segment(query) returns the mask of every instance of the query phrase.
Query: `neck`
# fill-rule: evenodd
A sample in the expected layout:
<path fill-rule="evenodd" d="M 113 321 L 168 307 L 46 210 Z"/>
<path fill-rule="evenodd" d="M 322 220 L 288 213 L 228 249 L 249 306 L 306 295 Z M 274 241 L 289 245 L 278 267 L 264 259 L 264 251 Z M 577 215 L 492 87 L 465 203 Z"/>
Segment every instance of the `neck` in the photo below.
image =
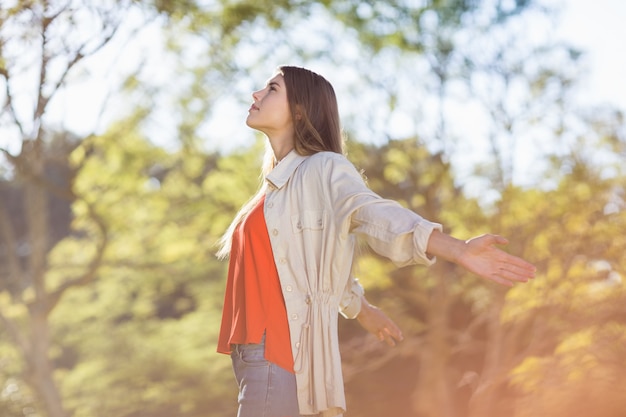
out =
<path fill-rule="evenodd" d="M 294 144 L 293 135 L 288 135 L 290 136 L 278 137 L 268 136 L 269 141 L 276 161 L 282 160 L 290 151 L 294 149 Z"/>
<path fill-rule="evenodd" d="M 274 154 L 276 162 L 280 162 L 292 149 L 293 151 L 293 147 L 288 149 L 283 152 L 278 153 L 274 152 Z"/>

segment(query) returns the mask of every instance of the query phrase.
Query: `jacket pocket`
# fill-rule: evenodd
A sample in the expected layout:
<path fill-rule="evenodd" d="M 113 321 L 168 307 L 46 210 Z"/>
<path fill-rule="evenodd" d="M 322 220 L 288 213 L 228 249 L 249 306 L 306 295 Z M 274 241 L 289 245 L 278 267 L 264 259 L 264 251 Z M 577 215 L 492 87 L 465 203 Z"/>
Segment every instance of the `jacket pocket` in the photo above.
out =
<path fill-rule="evenodd" d="M 323 230 L 326 222 L 325 210 L 305 210 L 297 214 L 291 216 L 292 231 L 295 234 L 301 233 L 305 230 Z"/>

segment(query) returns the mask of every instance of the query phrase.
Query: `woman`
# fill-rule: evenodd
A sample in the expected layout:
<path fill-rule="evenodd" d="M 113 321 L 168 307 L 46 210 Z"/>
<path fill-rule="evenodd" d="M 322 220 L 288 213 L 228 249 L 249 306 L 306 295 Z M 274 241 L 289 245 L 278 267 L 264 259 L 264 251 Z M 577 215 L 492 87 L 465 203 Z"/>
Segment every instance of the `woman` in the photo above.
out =
<path fill-rule="evenodd" d="M 464 242 L 441 232 L 441 225 L 430 222 L 392 201 L 384 199 L 369 190 L 352 164 L 344 157 L 336 98 L 332 86 L 321 76 L 303 68 L 284 66 L 279 68 L 263 89 L 255 92 L 246 122 L 248 126 L 264 133 L 268 139 L 268 156 L 263 170 L 264 181 L 260 190 L 240 212 L 223 238 L 221 256 L 231 255 L 218 351 L 232 355 L 235 374 L 239 385 L 239 416 L 276 417 L 313 415 L 328 417 L 342 414 L 346 409 L 337 332 L 337 311 L 350 316 L 359 316 L 361 295 L 358 283 L 350 277 L 356 238 L 362 239 L 375 251 L 401 266 L 420 263 L 430 266 L 437 257 L 453 262 L 486 279 L 505 285 L 527 281 L 534 277 L 535 268 L 525 261 L 498 249 L 494 245 L 507 243 L 506 239 L 493 235 L 484 235 Z"/>

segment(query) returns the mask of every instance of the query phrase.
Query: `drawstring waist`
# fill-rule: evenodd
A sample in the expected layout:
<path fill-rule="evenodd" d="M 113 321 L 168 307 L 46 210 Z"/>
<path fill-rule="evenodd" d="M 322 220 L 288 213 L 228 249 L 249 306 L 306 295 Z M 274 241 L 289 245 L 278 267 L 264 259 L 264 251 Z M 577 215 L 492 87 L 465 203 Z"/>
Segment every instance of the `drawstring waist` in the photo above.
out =
<path fill-rule="evenodd" d="M 308 369 L 308 404 L 312 406 L 315 402 L 315 372 L 313 371 L 312 354 L 314 350 L 312 333 L 315 325 L 315 317 L 326 314 L 323 310 L 329 310 L 328 314 L 330 315 L 330 310 L 336 310 L 338 315 L 339 305 L 337 297 L 331 294 L 326 293 L 313 296 L 309 294 L 305 297 L 305 302 L 307 306 L 305 318 L 304 322 L 301 326 L 299 341 L 296 345 L 298 350 L 294 356 L 294 372 L 299 375 Z M 332 304 L 331 301 L 337 301 Z"/>

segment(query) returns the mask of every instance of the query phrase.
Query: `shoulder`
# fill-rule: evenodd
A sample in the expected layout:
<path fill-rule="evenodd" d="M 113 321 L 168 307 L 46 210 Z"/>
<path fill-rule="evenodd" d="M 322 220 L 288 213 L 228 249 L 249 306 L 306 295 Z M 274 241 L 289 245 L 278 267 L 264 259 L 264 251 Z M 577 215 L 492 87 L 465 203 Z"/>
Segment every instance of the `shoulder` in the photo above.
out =
<path fill-rule="evenodd" d="M 307 159 L 307 164 L 312 168 L 316 167 L 320 169 L 327 170 L 333 167 L 353 167 L 352 163 L 347 159 L 345 155 L 333 152 L 323 151 L 325 152 L 319 152 L 312 155 Z"/>
<path fill-rule="evenodd" d="M 300 174 L 306 176 L 308 181 L 314 181 L 328 187 L 335 189 L 342 185 L 355 184 L 361 185 L 364 181 L 364 177 L 350 160 L 345 155 L 333 152 L 319 152 L 308 157 L 304 164 L 304 168 Z"/>

